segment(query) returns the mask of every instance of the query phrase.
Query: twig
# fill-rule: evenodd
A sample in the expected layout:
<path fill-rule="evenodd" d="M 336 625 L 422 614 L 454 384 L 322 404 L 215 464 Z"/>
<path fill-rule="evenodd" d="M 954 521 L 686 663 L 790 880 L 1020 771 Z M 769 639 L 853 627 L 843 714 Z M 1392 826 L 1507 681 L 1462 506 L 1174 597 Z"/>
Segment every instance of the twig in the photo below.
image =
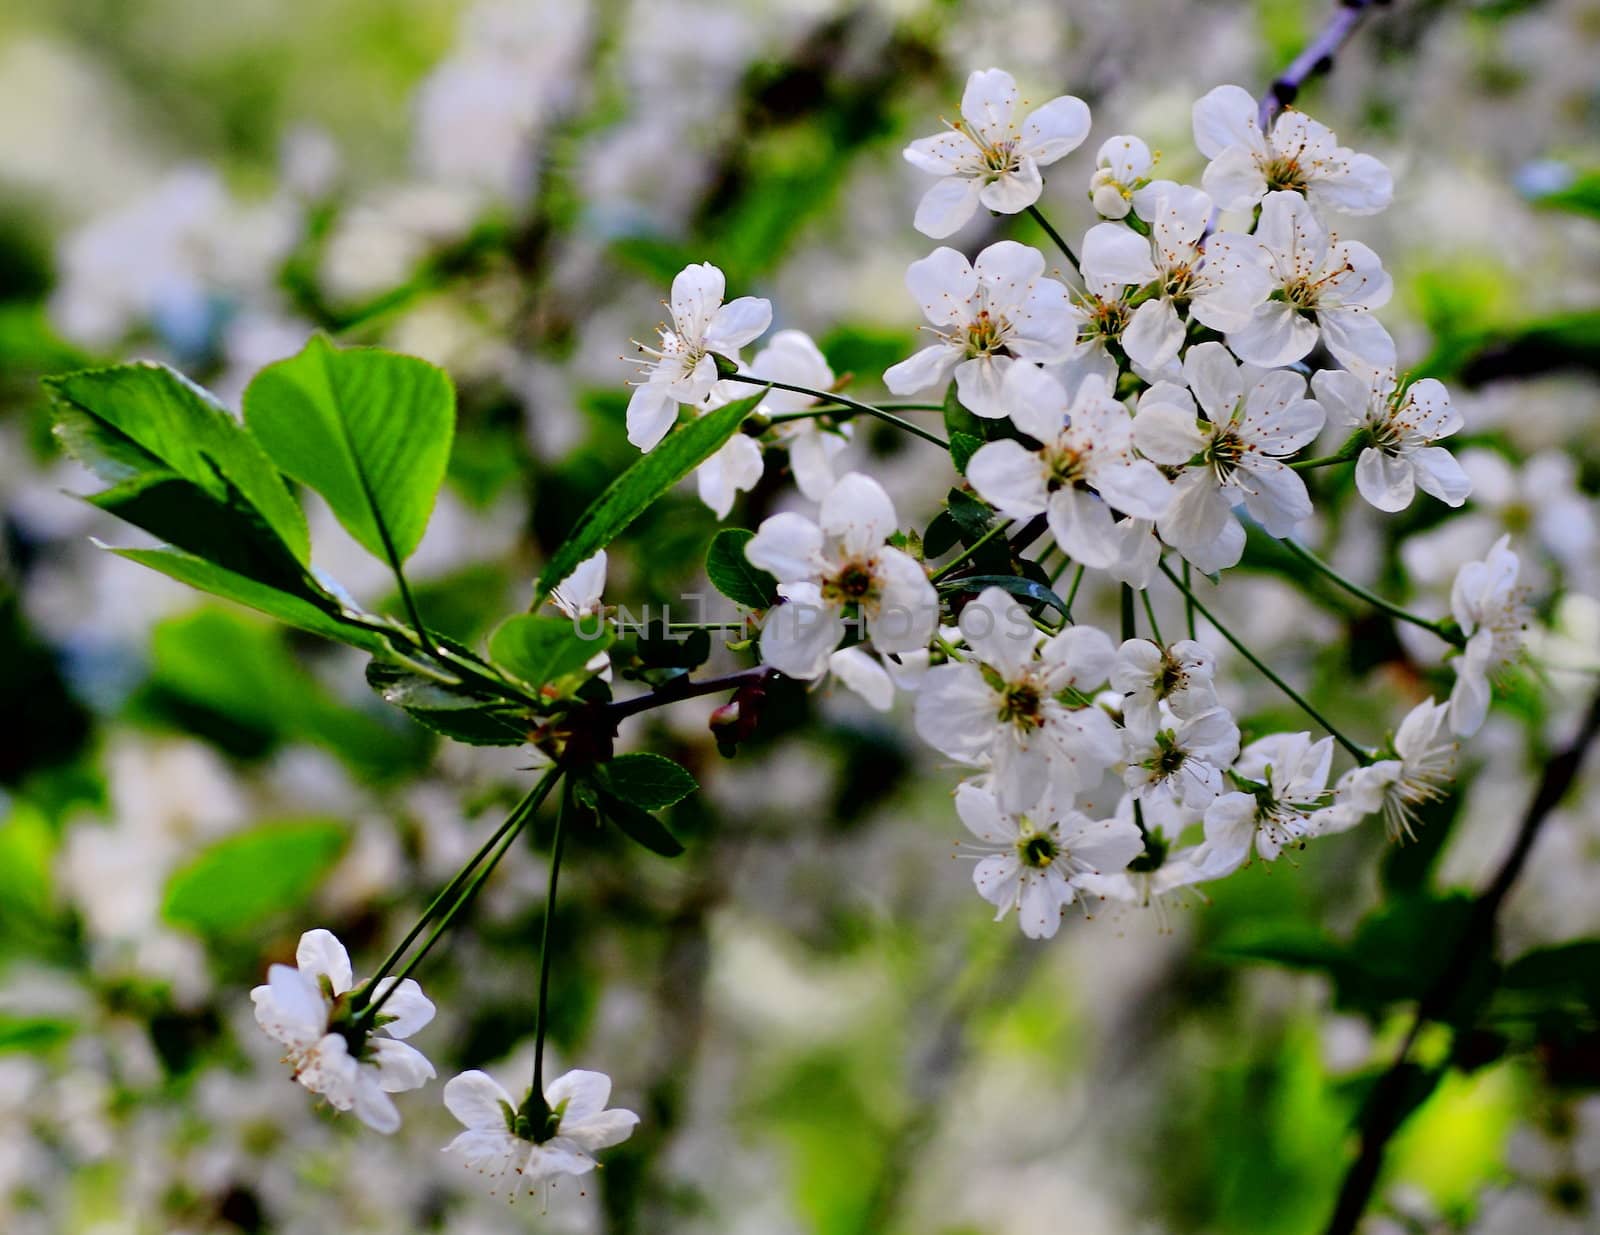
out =
<path fill-rule="evenodd" d="M 1263 136 L 1269 134 L 1273 122 L 1282 109 L 1295 101 L 1306 82 L 1314 76 L 1331 72 L 1338 54 L 1353 35 L 1370 10 L 1390 0 L 1338 0 L 1335 10 L 1319 33 L 1271 84 L 1259 100 L 1257 119 Z M 1205 229 L 1206 236 L 1215 231 L 1221 212 L 1214 208 Z"/>
<path fill-rule="evenodd" d="M 1420 1001 L 1412 1024 L 1393 1062 L 1374 1086 L 1363 1112 L 1359 1129 L 1360 1147 L 1344 1178 L 1326 1233 L 1330 1235 L 1353 1235 L 1369 1203 L 1382 1168 L 1388 1144 L 1411 1112 L 1407 1100 L 1410 1053 L 1425 1025 L 1453 1008 L 1478 956 L 1493 946 L 1498 913 L 1520 874 L 1544 824 L 1574 782 L 1589 748 L 1600 734 L 1600 695 L 1596 695 L 1572 741 L 1548 764 L 1511 847 L 1495 875 L 1473 903 L 1472 912 L 1437 982 Z"/>

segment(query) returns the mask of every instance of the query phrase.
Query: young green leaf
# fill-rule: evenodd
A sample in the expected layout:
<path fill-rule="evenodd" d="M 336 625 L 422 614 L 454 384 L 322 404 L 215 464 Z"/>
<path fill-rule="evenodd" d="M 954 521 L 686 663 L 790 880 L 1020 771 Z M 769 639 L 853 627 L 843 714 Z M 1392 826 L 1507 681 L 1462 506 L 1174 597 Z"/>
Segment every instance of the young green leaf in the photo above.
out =
<path fill-rule="evenodd" d="M 223 506 L 239 502 L 253 510 L 295 561 L 309 561 L 309 539 L 304 515 L 262 447 L 212 395 L 165 365 L 140 363 L 46 378 L 44 382 L 53 400 L 57 436 L 66 450 L 112 486 L 140 478 L 181 477 Z"/>
<path fill-rule="evenodd" d="M 596 638 L 581 638 L 572 620 L 565 617 L 521 614 L 508 619 L 492 634 L 489 645 L 490 658 L 497 666 L 534 688 L 581 671 L 590 659 L 609 648 L 615 637 L 610 627 L 603 627 Z M 586 626 L 584 634 L 592 633 Z"/>
<path fill-rule="evenodd" d="M 1002 575 L 975 575 L 951 579 L 940 583 L 937 589 L 942 592 L 958 591 L 975 593 L 990 587 L 995 587 L 1024 599 L 1050 606 L 1065 616 L 1070 616 L 1065 601 L 1047 586 L 1036 581 L 1018 576 Z"/>
<path fill-rule="evenodd" d="M 321 494 L 346 530 L 368 551 L 387 561 L 391 547 L 397 562 L 408 558 L 422 538 L 448 463 L 455 418 L 455 392 L 446 374 L 421 359 L 369 348 L 339 350 L 319 334 L 298 355 L 260 370 L 243 395 L 246 424 L 282 471 Z"/>
<path fill-rule="evenodd" d="M 473 745 L 516 746 L 527 741 L 530 726 L 523 712 L 500 697 L 477 691 L 467 686 L 452 686 L 431 677 L 379 660 L 372 660 L 365 671 L 368 683 L 387 702 L 399 708 L 422 726 L 457 741 Z"/>
<path fill-rule="evenodd" d="M 209 935 L 237 935 L 256 927 L 278 914 L 302 905 L 344 850 L 347 838 L 346 825 L 332 820 L 312 819 L 264 824 L 226 838 L 206 848 L 168 880 L 162 912 L 166 921 Z"/>
<path fill-rule="evenodd" d="M 696 790 L 698 786 L 693 776 L 673 760 L 653 753 L 624 754 L 596 767 L 596 777 L 603 787 L 614 796 L 645 810 L 655 810 L 674 804 Z"/>
<path fill-rule="evenodd" d="M 381 633 L 327 611 L 300 597 L 264 584 L 188 553 L 173 549 L 113 549 L 117 555 L 138 563 L 194 588 L 258 611 L 296 628 L 376 654 L 386 654 L 391 646 Z"/>
<path fill-rule="evenodd" d="M 536 605 L 581 562 L 607 546 L 647 508 L 724 445 L 763 398 L 764 391 L 722 406 L 676 429 L 614 481 L 579 518 L 571 533 L 545 566 L 535 589 Z"/>
<path fill-rule="evenodd" d="M 669 858 L 681 855 L 685 848 L 655 816 L 640 808 L 602 790 L 598 793 L 599 813 L 610 820 L 628 837 L 653 852 Z"/>
<path fill-rule="evenodd" d="M 972 457 L 985 444 L 982 438 L 963 432 L 958 431 L 951 434 L 949 440 L 952 461 L 958 473 L 965 475 Z"/>
<path fill-rule="evenodd" d="M 745 548 L 755 534 L 747 529 L 724 529 L 713 537 L 706 558 L 707 577 L 720 593 L 736 603 L 754 609 L 768 609 L 777 602 L 777 580 L 767 572 L 753 565 L 746 556 Z"/>

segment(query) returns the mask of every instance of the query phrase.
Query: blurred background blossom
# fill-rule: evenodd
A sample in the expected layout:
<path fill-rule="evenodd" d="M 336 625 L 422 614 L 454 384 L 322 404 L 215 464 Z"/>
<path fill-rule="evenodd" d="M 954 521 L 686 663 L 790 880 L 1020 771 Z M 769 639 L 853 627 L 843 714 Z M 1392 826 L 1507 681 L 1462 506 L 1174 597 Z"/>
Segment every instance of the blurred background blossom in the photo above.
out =
<path fill-rule="evenodd" d="M 659 0 L 334 0 L 208 5 L 189 0 L 11 0 L 0 17 L 0 685 L 9 736 L 0 749 L 0 1228 L 11 1233 L 611 1232 L 1262 1235 L 1320 1230 L 1364 1083 L 1392 1054 L 1405 1019 L 1351 976 L 1374 950 L 1419 966 L 1429 942 L 1406 908 L 1482 881 L 1600 666 L 1600 437 L 1600 7 L 1591 0 L 1395 0 L 1303 102 L 1396 173 L 1394 208 L 1349 225 L 1394 271 L 1400 367 L 1447 377 L 1463 414 L 1474 501 L 1455 517 L 1433 505 L 1384 522 L 1339 501 L 1317 537 L 1345 573 L 1444 614 L 1454 570 L 1511 531 L 1540 595 L 1536 676 L 1471 747 L 1472 775 L 1407 850 L 1357 832 L 1268 870 L 1254 866 L 1165 917 L 1107 907 L 1042 946 L 992 928 L 951 853 L 953 776 L 902 724 L 830 689 L 788 702 L 737 761 L 720 761 L 695 704 L 627 736 L 684 761 L 708 788 L 674 816 L 691 852 L 671 867 L 582 836 L 557 928 L 565 944 L 551 1037 L 562 1059 L 604 1059 L 641 1128 L 582 1189 L 563 1186 L 538 1216 L 487 1198 L 440 1148 L 456 1130 L 430 1085 L 389 1139 L 305 1103 L 250 1020 L 245 992 L 308 924 L 332 927 L 360 957 L 381 955 L 517 797 L 520 752 L 438 747 L 371 696 L 356 658 L 219 607 L 101 550 L 129 534 L 69 495 L 88 486 L 49 440 L 40 375 L 135 356 L 168 361 L 235 403 L 251 373 L 323 330 L 428 356 L 457 379 L 462 416 L 447 489 L 413 569 L 429 624 L 466 640 L 514 604 L 578 511 L 634 456 L 623 435 L 627 339 L 648 337 L 666 281 L 687 261 L 713 260 L 866 385 L 907 351 L 919 318 L 902 273 L 928 247 L 909 225 L 925 183 L 898 151 L 954 107 L 969 69 L 1004 64 L 1036 99 L 1070 90 L 1093 107 L 1094 135 L 1047 178 L 1047 212 L 1081 233 L 1096 146 L 1114 132 L 1144 136 L 1168 177 L 1198 177 L 1189 103 L 1219 82 L 1261 88 L 1327 16 L 1322 0 L 790 3 Z M 1473 1059 L 1436 1089 L 1398 1139 L 1370 1232 L 1600 1231 L 1600 1030 L 1591 1016 L 1508 1005 Z M 529 1065 L 544 837 L 513 852 L 424 977 L 441 1011 L 427 1038 L 443 1074 L 474 1066 L 516 1077 Z M 1316 611 L 1260 563 L 1225 596 L 1233 623 L 1336 717 L 1412 698 L 1436 651 L 1335 603 Z M 1547 831 L 1505 914 L 1505 959 L 1556 946 L 1591 988 L 1600 969 L 1600 770 L 1592 767 Z M 607 597 L 641 606 L 702 589 L 699 552 L 716 523 L 688 490 L 649 514 L 613 552 Z M 846 458 L 869 459 L 903 511 L 931 512 L 944 486 L 903 443 L 861 424 Z M 367 604 L 387 603 L 388 579 L 314 506 L 317 567 Z M 1287 722 L 1280 701 L 1224 654 L 1218 691 L 1260 730 Z M 950 241 L 967 251 L 1033 224 L 981 214 Z M 771 476 L 738 500 L 745 527 L 794 497 Z M 1109 616 L 1112 592 L 1080 602 Z"/>

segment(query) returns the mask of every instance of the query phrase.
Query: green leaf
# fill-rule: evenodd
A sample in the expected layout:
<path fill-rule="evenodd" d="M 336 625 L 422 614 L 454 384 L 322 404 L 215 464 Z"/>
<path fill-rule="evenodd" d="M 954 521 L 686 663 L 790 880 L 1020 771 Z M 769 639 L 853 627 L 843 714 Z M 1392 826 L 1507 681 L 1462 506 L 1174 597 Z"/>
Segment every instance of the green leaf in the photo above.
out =
<path fill-rule="evenodd" d="M 451 739 L 472 745 L 517 746 L 527 741 L 530 725 L 525 713 L 500 697 L 482 694 L 463 686 L 454 686 L 402 667 L 374 660 L 366 668 L 367 683 L 384 699 L 427 728 Z"/>
<path fill-rule="evenodd" d="M 545 566 L 535 589 L 535 604 L 544 599 L 578 564 L 607 546 L 658 499 L 724 445 L 763 398 L 763 391 L 720 407 L 674 430 L 612 483 L 579 518 L 571 533 Z"/>
<path fill-rule="evenodd" d="M 345 847 L 347 836 L 345 825 L 325 818 L 263 824 L 210 845 L 168 880 L 163 907 L 164 920 L 210 936 L 238 935 L 266 923 L 276 915 L 301 907 L 332 867 Z"/>
<path fill-rule="evenodd" d="M 169 472 L 156 472 L 137 476 L 85 500 L 181 550 L 187 551 L 226 570 L 299 597 L 323 609 L 337 609 L 337 604 L 309 580 L 305 569 L 254 508 L 240 500 L 220 501 L 191 481 Z"/>
<path fill-rule="evenodd" d="M 1022 598 L 1047 605 L 1066 616 L 1070 616 L 1065 601 L 1047 586 L 1036 581 L 1016 576 L 994 575 L 975 575 L 953 579 L 940 583 L 939 590 L 943 592 L 959 591 L 966 592 L 977 592 L 989 587 L 995 587 Z"/>
<path fill-rule="evenodd" d="M 70 1039 L 76 1031 L 75 1022 L 57 1017 L 35 1016 L 0 1016 L 0 1052 L 15 1051 L 42 1053 Z"/>
<path fill-rule="evenodd" d="M 284 473 L 322 494 L 346 530 L 371 553 L 387 561 L 389 545 L 400 562 L 409 557 L 422 538 L 447 466 L 455 420 L 455 392 L 446 374 L 421 359 L 369 348 L 339 350 L 319 334 L 296 356 L 261 369 L 244 394 L 245 422 Z"/>
<path fill-rule="evenodd" d="M 223 505 L 242 499 L 301 564 L 309 560 L 309 537 L 303 512 L 258 442 L 213 396 L 166 366 L 142 363 L 51 377 L 44 381 L 54 401 L 58 438 L 69 452 L 113 486 L 141 476 L 171 473 L 189 482 Z"/>
<path fill-rule="evenodd" d="M 598 795 L 600 813 L 611 820 L 629 838 L 655 853 L 669 858 L 681 855 L 685 848 L 655 816 L 636 806 L 602 790 Z"/>
<path fill-rule="evenodd" d="M 660 809 L 680 801 L 698 788 L 697 782 L 689 772 L 671 759 L 652 753 L 636 753 L 619 756 L 596 768 L 596 777 L 610 794 L 645 810 Z"/>
<path fill-rule="evenodd" d="M 772 575 L 750 563 L 744 550 L 755 534 L 747 529 L 723 529 L 713 538 L 706 557 L 706 572 L 712 584 L 725 596 L 736 603 L 754 609 L 770 608 L 777 600 L 777 581 Z"/>
<path fill-rule="evenodd" d="M 373 654 L 383 654 L 389 652 L 389 643 L 380 633 L 340 618 L 305 600 L 176 549 L 113 549 L 114 553 L 202 591 L 231 601 L 272 617 L 293 627 L 353 646 Z"/>
<path fill-rule="evenodd" d="M 599 635 L 592 639 L 582 638 L 573 620 L 565 617 L 520 614 L 508 619 L 492 634 L 489 645 L 490 658 L 497 665 L 528 685 L 537 688 L 582 670 L 589 660 L 610 647 L 616 636 L 609 626 L 601 626 Z M 586 625 L 584 635 L 592 632 Z"/>
<path fill-rule="evenodd" d="M 929 559 L 938 558 L 955 547 L 961 540 L 961 526 L 951 515 L 948 510 L 941 510 L 930 522 L 923 534 L 923 548 L 924 556 Z"/>
<path fill-rule="evenodd" d="M 992 510 L 986 503 L 961 489 L 952 488 L 947 495 L 947 511 L 958 525 L 963 542 L 970 545 L 988 531 L 991 524 Z"/>
<path fill-rule="evenodd" d="M 981 440 L 984 436 L 983 426 L 979 418 L 960 403 L 956 383 L 952 380 L 948 385 L 943 402 L 944 406 L 943 414 L 947 437 L 953 440 L 957 434 L 973 437 Z"/>
<path fill-rule="evenodd" d="M 950 435 L 949 442 L 951 457 L 958 473 L 965 475 L 972 456 L 985 444 L 983 439 L 964 432 L 956 431 Z"/>

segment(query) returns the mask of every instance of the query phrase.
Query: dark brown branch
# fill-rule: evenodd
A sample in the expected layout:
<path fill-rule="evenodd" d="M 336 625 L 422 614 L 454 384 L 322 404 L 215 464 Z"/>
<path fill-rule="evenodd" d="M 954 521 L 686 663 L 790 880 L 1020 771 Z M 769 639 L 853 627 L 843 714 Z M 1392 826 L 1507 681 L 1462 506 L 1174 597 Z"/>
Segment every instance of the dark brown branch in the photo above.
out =
<path fill-rule="evenodd" d="M 1357 1155 L 1346 1174 L 1327 1228 L 1327 1235 L 1352 1235 L 1364 1214 L 1381 1171 L 1388 1144 L 1413 1109 L 1409 1097 L 1415 1074 L 1408 1057 L 1423 1027 L 1455 1008 L 1479 958 L 1493 948 L 1499 911 L 1520 874 L 1546 820 L 1573 784 L 1588 750 L 1600 733 L 1600 694 L 1596 694 L 1574 738 L 1547 766 L 1511 847 L 1492 880 L 1480 894 L 1438 980 L 1419 1003 L 1414 1020 L 1392 1064 L 1374 1086 L 1362 1114 Z"/>

